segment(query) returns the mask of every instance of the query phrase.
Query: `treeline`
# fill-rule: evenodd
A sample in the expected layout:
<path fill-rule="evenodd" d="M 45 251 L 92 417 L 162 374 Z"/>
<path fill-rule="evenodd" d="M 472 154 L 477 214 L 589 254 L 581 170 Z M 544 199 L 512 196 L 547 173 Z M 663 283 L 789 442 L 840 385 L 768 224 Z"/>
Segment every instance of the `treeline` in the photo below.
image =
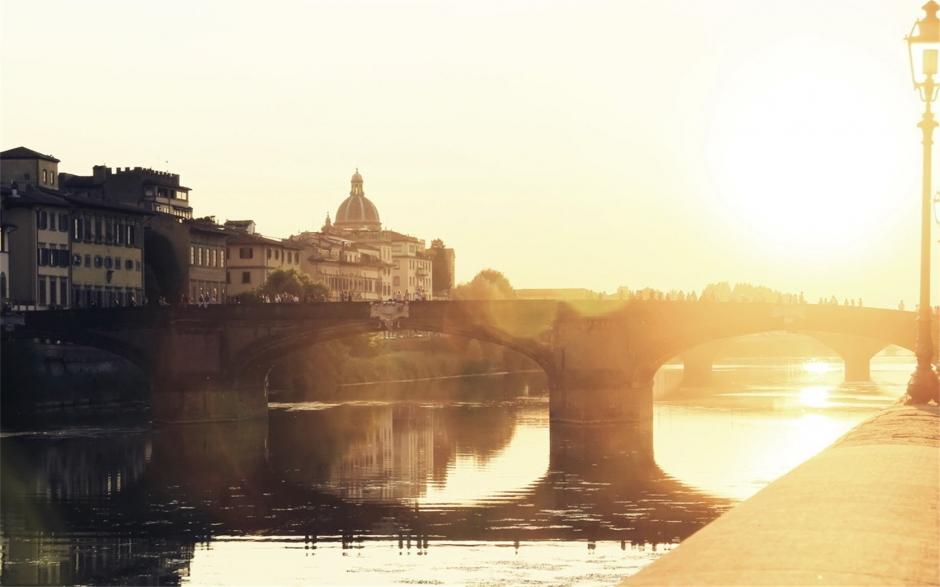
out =
<path fill-rule="evenodd" d="M 272 389 L 280 391 L 292 400 L 328 398 L 343 384 L 406 380 L 539 369 L 537 365 L 527 358 L 504 347 L 466 338 L 436 334 L 398 333 L 389 338 L 383 334 L 365 335 L 326 342 L 287 357 L 272 369 L 269 383 Z"/>

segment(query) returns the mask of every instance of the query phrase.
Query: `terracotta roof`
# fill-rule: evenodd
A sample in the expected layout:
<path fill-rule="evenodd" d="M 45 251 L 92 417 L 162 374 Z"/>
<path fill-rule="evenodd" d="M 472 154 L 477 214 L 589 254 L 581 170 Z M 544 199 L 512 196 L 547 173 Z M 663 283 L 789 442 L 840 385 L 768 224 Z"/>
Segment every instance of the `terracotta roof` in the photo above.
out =
<path fill-rule="evenodd" d="M 46 155 L 25 147 L 21 146 L 1 152 L 0 153 L 0 159 L 41 159 L 58 163 L 60 160 L 50 155 Z"/>
<path fill-rule="evenodd" d="M 278 246 L 294 250 L 302 250 L 303 246 L 291 242 L 287 240 L 279 240 L 266 237 L 256 234 L 251 234 L 233 230 L 225 230 L 229 244 L 258 244 Z"/>
<path fill-rule="evenodd" d="M 63 207 L 65 208 L 70 207 L 69 202 L 60 194 L 43 189 L 28 184 L 25 189 L 18 189 L 15 197 L 11 188 L 4 188 L 2 192 L 5 207 L 14 207 L 43 205 Z"/>

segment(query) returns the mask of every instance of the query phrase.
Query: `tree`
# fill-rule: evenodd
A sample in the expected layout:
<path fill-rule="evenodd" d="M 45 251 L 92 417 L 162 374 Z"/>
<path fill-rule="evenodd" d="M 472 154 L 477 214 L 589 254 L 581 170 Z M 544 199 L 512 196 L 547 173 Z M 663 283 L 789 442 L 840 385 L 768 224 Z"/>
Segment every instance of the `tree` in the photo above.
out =
<path fill-rule="evenodd" d="M 492 269 L 483 269 L 469 283 L 465 283 L 455 287 L 452 293 L 452 299 L 475 300 L 515 299 L 515 292 L 508 279 L 499 271 Z"/>
<path fill-rule="evenodd" d="M 329 288 L 324 284 L 312 281 L 307 274 L 300 273 L 293 269 L 288 270 L 277 270 L 271 273 L 264 284 L 257 290 L 259 295 L 274 298 L 278 296 L 290 296 L 302 301 L 323 301 L 327 299 L 329 294 Z"/>

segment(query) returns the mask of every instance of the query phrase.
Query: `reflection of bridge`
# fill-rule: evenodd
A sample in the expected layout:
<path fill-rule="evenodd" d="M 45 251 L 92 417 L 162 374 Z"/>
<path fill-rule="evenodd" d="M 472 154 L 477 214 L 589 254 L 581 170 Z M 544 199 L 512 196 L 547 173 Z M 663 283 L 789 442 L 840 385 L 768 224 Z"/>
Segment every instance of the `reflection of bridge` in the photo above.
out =
<path fill-rule="evenodd" d="M 94 482 L 97 492 L 59 498 L 28 487 L 9 487 L 0 500 L 5 517 L 4 538 L 16 546 L 7 562 L 3 584 L 112 582 L 126 576 L 139 585 L 146 576 L 162 577 L 161 585 L 193 555 L 193 543 L 227 535 L 302 537 L 315 545 L 317 540 L 338 540 L 351 545 L 370 540 L 398 539 L 404 548 L 456 540 L 503 542 L 546 540 L 617 541 L 634 545 L 670 544 L 690 536 L 730 504 L 724 499 L 709 497 L 665 475 L 652 461 L 650 449 L 607 455 L 588 464 L 580 458 L 586 447 L 567 446 L 579 455 L 571 463 L 553 447 L 550 469 L 512 500 L 459 507 L 416 508 L 413 499 L 368 501 L 345 500 L 326 487 L 330 471 L 343 460 L 341 435 L 360 427 L 366 435 L 383 430 L 370 416 L 392 408 L 354 409 L 349 422 L 324 433 L 314 424 L 337 420 L 335 414 L 304 413 L 295 422 L 286 412 L 275 413 L 270 428 L 266 420 L 160 428 L 149 438 L 64 439 L 61 443 L 75 457 L 86 462 L 111 443 L 116 451 L 80 472 L 70 468 L 44 469 L 50 451 L 61 450 L 46 440 L 10 439 L 4 446 L 5 454 L 19 457 L 12 463 L 4 461 L 4 479 L 29 479 L 38 488 L 67 476 L 110 478 L 111 469 L 129 462 L 142 462 L 146 443 L 146 468 L 118 489 Z M 35 568 L 31 538 L 45 532 L 56 532 L 59 548 L 42 556 L 58 561 L 58 581 L 30 580 L 23 572 Z M 476 454 L 494 449 L 487 434 L 473 434 L 477 421 L 457 423 L 451 420 L 440 425 L 453 435 L 465 426 L 464 449 Z M 93 544 L 106 546 L 94 564 L 73 564 L 72 560 Z M 411 420 L 402 422 L 396 436 L 421 432 L 424 424 Z M 495 427 L 507 441 L 517 420 L 509 416 Z M 628 431 L 619 444 L 635 447 L 644 438 L 632 438 Z M 483 420 L 502 410 L 495 406 L 476 416 Z M 177 562 L 174 568 L 161 568 L 168 560 Z M 42 511 L 44 516 L 16 515 Z M 436 480 L 422 476 L 423 486 Z"/>
<path fill-rule="evenodd" d="M 848 374 L 867 373 L 868 359 L 890 343 L 913 350 L 916 336 L 916 315 L 911 312 L 823 305 L 784 305 L 751 303 L 665 302 L 626 302 L 481 301 L 411 303 L 407 316 L 398 321 L 401 328 L 458 335 L 503 345 L 531 358 L 545 370 L 549 380 L 551 421 L 577 424 L 628 421 L 651 423 L 652 376 L 665 361 L 701 344 L 718 339 L 763 332 L 787 331 L 813 334 L 834 348 L 846 361 Z M 179 309 L 158 307 L 29 313 L 14 336 L 58 340 L 97 347 L 124 356 L 145 370 L 153 383 L 154 416 L 164 421 L 223 420 L 261 415 L 266 408 L 266 379 L 271 366 L 287 354 L 322 341 L 380 330 L 383 323 L 370 316 L 370 306 L 364 303 L 323 303 L 319 304 L 237 305 Z"/>

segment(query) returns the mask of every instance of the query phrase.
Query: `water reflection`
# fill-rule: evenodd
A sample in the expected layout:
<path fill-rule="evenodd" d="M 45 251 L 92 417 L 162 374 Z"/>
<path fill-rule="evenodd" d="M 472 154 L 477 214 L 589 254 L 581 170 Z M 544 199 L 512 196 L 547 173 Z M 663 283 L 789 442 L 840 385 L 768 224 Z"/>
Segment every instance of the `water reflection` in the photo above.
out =
<path fill-rule="evenodd" d="M 344 390 L 327 403 L 278 404 L 266 420 L 250 423 L 135 429 L 102 428 L 14 435 L 1 438 L 3 491 L 0 495 L 0 581 L 4 584 L 109 583 L 141 584 L 247 582 L 393 583 L 414 581 L 463 582 L 473 570 L 487 569 L 487 581 L 609 584 L 633 572 L 717 516 L 735 500 L 745 497 L 825 446 L 845 430 L 891 400 L 892 388 L 883 386 L 842 387 L 831 370 L 776 367 L 792 379 L 715 388 L 709 397 L 656 404 L 653 429 L 548 427 L 546 397 L 519 383 L 494 385 L 487 396 L 487 381 L 434 388 Z"/>

